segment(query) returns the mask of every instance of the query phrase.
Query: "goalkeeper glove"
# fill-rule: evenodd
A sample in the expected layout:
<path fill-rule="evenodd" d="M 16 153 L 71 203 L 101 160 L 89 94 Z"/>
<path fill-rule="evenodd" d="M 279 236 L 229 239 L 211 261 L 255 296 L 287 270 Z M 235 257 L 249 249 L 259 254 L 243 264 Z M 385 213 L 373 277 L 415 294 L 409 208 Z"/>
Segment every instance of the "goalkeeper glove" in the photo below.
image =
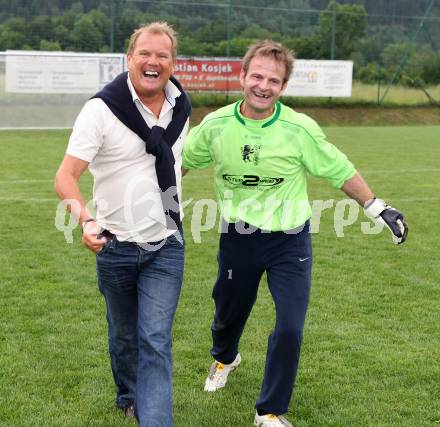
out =
<path fill-rule="evenodd" d="M 386 225 L 392 234 L 393 242 L 396 244 L 400 244 L 405 241 L 408 233 L 408 227 L 405 221 L 403 214 L 385 203 L 383 200 L 375 198 L 363 208 L 367 216 L 377 223 Z"/>

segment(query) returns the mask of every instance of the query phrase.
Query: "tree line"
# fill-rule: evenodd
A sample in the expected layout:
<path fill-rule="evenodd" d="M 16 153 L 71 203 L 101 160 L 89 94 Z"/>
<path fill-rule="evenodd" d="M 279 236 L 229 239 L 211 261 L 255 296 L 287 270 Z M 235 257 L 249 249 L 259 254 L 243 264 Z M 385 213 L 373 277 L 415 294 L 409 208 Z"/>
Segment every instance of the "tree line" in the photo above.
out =
<path fill-rule="evenodd" d="M 108 52 L 112 49 L 117 52 L 125 51 L 130 34 L 139 24 L 160 19 L 168 21 L 179 32 L 179 54 L 205 56 L 242 56 L 249 44 L 258 39 L 270 38 L 281 41 L 295 51 L 297 57 L 304 59 L 330 59 L 333 55 L 335 59 L 352 59 L 354 63 L 354 78 L 366 82 L 373 82 L 379 79 L 390 79 L 404 55 L 409 59 L 396 81 L 409 85 L 440 84 L 440 8 L 436 3 L 415 41 L 410 40 L 420 24 L 430 0 L 406 1 L 406 0 L 379 2 L 371 0 L 348 0 L 335 2 L 326 0 L 246 0 L 238 2 L 219 2 L 214 0 L 169 2 L 122 0 L 85 0 L 80 2 L 69 0 L 0 0 L 0 51 L 9 49 Z M 331 49 L 333 38 L 335 49 Z"/>

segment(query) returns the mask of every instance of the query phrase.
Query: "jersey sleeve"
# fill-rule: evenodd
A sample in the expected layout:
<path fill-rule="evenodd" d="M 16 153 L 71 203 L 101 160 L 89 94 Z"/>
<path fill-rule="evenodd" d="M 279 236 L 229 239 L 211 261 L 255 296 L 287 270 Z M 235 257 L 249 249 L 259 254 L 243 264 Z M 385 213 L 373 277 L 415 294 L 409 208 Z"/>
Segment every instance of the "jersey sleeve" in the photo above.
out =
<path fill-rule="evenodd" d="M 325 179 L 330 183 L 333 188 L 341 188 L 346 181 L 355 175 L 356 171 L 353 165 L 348 159 L 346 155 L 339 150 L 332 144 L 328 142 L 324 133 L 317 123 L 310 119 L 304 136 L 301 157 L 302 164 L 310 174 L 316 177 L 320 177 Z"/>
<path fill-rule="evenodd" d="M 182 157 L 183 168 L 188 169 L 199 169 L 207 167 L 213 161 L 211 153 L 209 149 L 210 143 L 210 135 L 209 128 L 204 120 L 201 124 L 191 129 L 186 139 L 184 146 Z"/>

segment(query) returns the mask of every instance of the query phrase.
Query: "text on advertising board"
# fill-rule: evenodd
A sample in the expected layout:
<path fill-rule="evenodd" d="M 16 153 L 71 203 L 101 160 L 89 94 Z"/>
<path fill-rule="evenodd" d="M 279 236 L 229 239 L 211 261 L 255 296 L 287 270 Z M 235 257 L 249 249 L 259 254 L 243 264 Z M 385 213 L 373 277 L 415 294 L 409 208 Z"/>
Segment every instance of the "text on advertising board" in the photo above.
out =
<path fill-rule="evenodd" d="M 234 91 L 240 91 L 239 75 L 241 67 L 241 59 L 229 59 L 211 58 L 207 59 L 199 58 L 177 58 L 174 74 L 182 84 L 185 89 L 191 91 L 219 91 L 223 92 Z"/>

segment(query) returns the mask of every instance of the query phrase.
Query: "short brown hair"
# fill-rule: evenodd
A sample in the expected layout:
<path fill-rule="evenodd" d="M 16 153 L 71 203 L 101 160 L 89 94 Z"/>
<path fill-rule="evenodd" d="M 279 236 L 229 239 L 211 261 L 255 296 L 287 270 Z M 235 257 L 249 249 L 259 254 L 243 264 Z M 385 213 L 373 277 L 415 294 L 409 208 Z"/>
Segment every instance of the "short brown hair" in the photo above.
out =
<path fill-rule="evenodd" d="M 142 33 L 159 34 L 163 34 L 167 35 L 170 39 L 172 44 L 172 56 L 174 61 L 177 56 L 177 34 L 175 30 L 166 22 L 154 22 L 149 24 L 145 24 L 135 30 L 132 34 L 130 38 L 129 43 L 127 50 L 127 54 L 132 54 L 134 50 L 134 47 L 139 37 Z"/>
<path fill-rule="evenodd" d="M 284 46 L 280 43 L 269 40 L 265 40 L 253 44 L 249 47 L 242 61 L 242 68 L 245 75 L 247 74 L 251 60 L 257 56 L 268 57 L 273 58 L 277 62 L 283 63 L 285 66 L 285 75 L 283 83 L 286 83 L 289 79 L 293 69 L 293 65 L 295 57 L 293 51 Z"/>

